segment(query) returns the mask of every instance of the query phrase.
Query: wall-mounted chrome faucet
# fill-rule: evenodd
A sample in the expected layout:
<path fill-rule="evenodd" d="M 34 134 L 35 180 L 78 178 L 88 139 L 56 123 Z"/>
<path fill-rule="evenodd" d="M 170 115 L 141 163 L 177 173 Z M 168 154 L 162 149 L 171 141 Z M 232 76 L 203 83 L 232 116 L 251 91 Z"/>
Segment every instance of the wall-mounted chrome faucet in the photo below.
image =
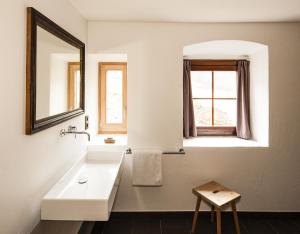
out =
<path fill-rule="evenodd" d="M 69 126 L 67 130 L 63 129 L 60 132 L 60 136 L 62 137 L 66 135 L 67 134 L 75 134 L 75 139 L 76 137 L 76 135 L 79 134 L 83 134 L 87 135 L 88 139 L 89 142 L 90 140 L 90 134 L 88 132 L 82 131 L 77 131 L 77 127 L 75 126 Z"/>

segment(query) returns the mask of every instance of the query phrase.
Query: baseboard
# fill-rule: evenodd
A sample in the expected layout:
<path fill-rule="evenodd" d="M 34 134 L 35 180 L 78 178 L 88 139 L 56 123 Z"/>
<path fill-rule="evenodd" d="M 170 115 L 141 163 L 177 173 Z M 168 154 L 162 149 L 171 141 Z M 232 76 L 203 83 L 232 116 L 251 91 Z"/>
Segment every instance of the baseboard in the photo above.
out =
<path fill-rule="evenodd" d="M 160 212 L 154 211 L 156 212 L 112 212 L 110 217 L 113 218 L 126 218 L 130 217 L 143 218 L 189 218 L 193 217 L 194 213 L 195 212 L 189 211 L 168 211 Z M 238 211 L 238 215 L 241 217 L 254 218 L 300 218 L 300 212 L 258 212 Z M 211 212 L 209 211 L 200 211 L 199 215 L 210 216 Z M 232 215 L 232 211 L 222 211 L 222 216 Z"/>

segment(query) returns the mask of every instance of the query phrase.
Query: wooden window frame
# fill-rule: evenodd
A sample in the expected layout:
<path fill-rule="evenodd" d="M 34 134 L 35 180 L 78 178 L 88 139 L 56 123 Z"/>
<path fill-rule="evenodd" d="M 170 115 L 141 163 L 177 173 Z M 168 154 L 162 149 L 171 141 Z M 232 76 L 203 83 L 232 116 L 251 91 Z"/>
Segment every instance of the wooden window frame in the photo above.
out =
<path fill-rule="evenodd" d="M 236 126 L 214 126 L 214 100 L 235 100 L 238 98 L 215 98 L 214 95 L 214 71 L 237 71 L 237 60 L 191 60 L 191 71 L 211 71 L 212 73 L 212 97 L 210 98 L 193 98 L 193 100 L 201 99 L 202 100 L 212 100 L 212 127 L 208 127 L 200 126 L 196 127 L 197 129 L 197 135 L 200 136 L 236 136 Z"/>
<path fill-rule="evenodd" d="M 75 95 L 74 90 L 75 81 L 74 80 L 74 75 L 76 71 L 80 71 L 80 62 L 68 62 L 68 110 L 73 110 L 77 108 L 74 108 Z"/>
<path fill-rule="evenodd" d="M 101 62 L 98 66 L 99 71 L 98 88 L 99 97 L 98 98 L 99 108 L 98 112 L 99 116 L 98 121 L 98 127 L 99 125 L 98 132 L 100 134 L 127 134 L 127 62 Z M 120 124 L 110 124 L 106 123 L 106 70 L 122 70 L 123 78 L 122 82 L 123 106 L 123 122 Z"/>

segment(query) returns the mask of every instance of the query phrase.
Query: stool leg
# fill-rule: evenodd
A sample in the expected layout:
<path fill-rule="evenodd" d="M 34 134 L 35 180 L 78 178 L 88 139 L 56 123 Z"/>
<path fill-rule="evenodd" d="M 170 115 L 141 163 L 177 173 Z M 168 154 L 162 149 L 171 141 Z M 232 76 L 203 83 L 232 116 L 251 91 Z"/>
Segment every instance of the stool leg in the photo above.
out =
<path fill-rule="evenodd" d="M 213 205 L 211 205 L 211 221 L 213 224 L 214 220 L 214 214 L 215 210 Z"/>
<path fill-rule="evenodd" d="M 192 230 L 192 232 L 190 233 L 194 234 L 195 232 L 197 221 L 199 210 L 201 201 L 201 197 L 198 197 L 197 200 L 195 211 L 193 219 Z"/>
<path fill-rule="evenodd" d="M 216 212 L 217 226 L 217 234 L 221 234 L 221 212 L 220 208 L 216 208 Z"/>
<path fill-rule="evenodd" d="M 232 201 L 231 204 L 232 209 L 233 213 L 234 221 L 236 232 L 236 234 L 240 234 L 240 230 L 238 218 L 237 214 L 236 205 L 235 201 Z"/>

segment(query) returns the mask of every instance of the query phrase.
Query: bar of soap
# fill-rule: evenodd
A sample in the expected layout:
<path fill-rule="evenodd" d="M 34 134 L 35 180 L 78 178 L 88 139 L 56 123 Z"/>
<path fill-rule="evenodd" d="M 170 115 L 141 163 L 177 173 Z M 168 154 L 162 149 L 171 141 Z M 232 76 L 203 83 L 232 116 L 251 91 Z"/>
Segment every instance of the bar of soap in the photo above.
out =
<path fill-rule="evenodd" d="M 111 138 L 113 137 L 109 137 L 105 139 L 104 138 L 104 142 L 107 144 L 114 144 L 115 143 L 115 139 Z"/>

